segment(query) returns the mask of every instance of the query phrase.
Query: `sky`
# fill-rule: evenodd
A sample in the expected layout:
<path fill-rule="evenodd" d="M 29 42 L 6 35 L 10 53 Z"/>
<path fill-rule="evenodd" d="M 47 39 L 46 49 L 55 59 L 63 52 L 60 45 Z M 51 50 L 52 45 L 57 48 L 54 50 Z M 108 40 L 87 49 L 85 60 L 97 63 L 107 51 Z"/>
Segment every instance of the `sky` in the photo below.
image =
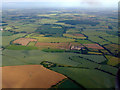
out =
<path fill-rule="evenodd" d="M 64 7 L 114 7 L 112 8 L 117 7 L 118 7 L 118 4 L 119 0 L 3 0 L 2 2 L 6 4 L 6 5 L 17 6 L 18 5 L 19 7 L 18 3 L 21 4 L 19 3 L 25 4 L 23 3 L 27 3 L 28 6 L 28 3 L 33 2 L 34 4 L 35 7 L 35 3 L 39 3 L 39 6 L 41 3 L 41 6 L 49 6 L 47 7 L 51 6 L 56 7 L 61 7 L 59 6 Z M 37 7 L 37 4 L 36 5 Z"/>

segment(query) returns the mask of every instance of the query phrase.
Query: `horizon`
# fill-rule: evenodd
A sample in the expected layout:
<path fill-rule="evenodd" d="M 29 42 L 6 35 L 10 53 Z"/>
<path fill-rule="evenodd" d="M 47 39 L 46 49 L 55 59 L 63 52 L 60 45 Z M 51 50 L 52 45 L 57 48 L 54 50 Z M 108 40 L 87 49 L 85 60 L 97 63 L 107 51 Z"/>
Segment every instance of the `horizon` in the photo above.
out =
<path fill-rule="evenodd" d="M 95 0 L 94 1 L 88 0 L 85 1 L 81 0 L 77 0 L 73 1 L 73 0 L 68 1 L 68 0 L 65 1 L 61 0 L 63 1 L 57 0 L 59 1 L 53 0 L 50 1 L 46 0 L 44 1 L 38 0 L 35 2 L 32 1 L 34 0 L 28 0 L 30 1 L 26 0 L 19 1 L 13 0 L 7 0 L 2 2 L 2 7 L 5 8 L 89 8 L 87 9 L 91 8 L 94 9 L 105 8 L 109 9 L 110 8 L 117 9 L 118 7 L 118 0 L 113 1 L 109 0 L 111 1 L 105 0 L 107 1 L 100 0 L 102 1 L 98 0 L 99 1 Z"/>

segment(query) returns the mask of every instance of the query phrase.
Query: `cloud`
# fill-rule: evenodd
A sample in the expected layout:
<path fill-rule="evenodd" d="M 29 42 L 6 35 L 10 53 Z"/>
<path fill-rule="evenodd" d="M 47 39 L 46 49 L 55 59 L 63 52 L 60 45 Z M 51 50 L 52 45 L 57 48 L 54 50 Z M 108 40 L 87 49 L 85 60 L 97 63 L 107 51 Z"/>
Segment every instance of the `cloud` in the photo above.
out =
<path fill-rule="evenodd" d="M 82 0 L 81 3 L 91 5 L 99 5 L 103 3 L 99 0 Z"/>

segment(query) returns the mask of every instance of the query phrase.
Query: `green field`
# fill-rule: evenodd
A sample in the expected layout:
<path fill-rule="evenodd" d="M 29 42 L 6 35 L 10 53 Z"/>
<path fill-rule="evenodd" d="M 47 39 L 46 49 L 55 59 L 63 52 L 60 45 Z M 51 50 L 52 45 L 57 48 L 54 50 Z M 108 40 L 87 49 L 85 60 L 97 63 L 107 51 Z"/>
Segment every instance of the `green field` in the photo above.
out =
<path fill-rule="evenodd" d="M 52 62 L 61 64 L 66 65 L 76 66 L 80 64 L 79 63 L 72 61 L 69 60 L 70 55 L 71 56 L 75 56 L 74 55 L 76 56 L 76 54 L 70 53 L 64 53 L 66 52 L 62 53 L 48 53 L 38 50 L 4 50 L 3 53 L 3 60 L 2 65 L 5 66 L 20 65 L 24 65 L 24 64 L 28 65 L 31 64 L 35 64 L 39 65 L 42 61 L 50 61 Z M 9 59 L 10 62 L 6 61 Z M 15 64 L 17 63 L 15 62 L 21 62 L 19 63 Z M 17 61 L 14 61 L 15 60 Z"/>
<path fill-rule="evenodd" d="M 90 69 L 83 69 L 75 68 L 71 68 L 65 67 L 67 68 L 63 67 L 58 67 L 56 68 L 52 68 L 52 70 L 56 71 L 65 75 L 69 77 L 77 82 L 81 85 L 88 88 L 113 88 L 115 84 L 114 79 L 115 81 L 115 77 L 106 73 L 96 70 Z M 84 77 L 86 78 L 83 78 Z"/>
<path fill-rule="evenodd" d="M 11 44 L 9 43 L 17 38 L 19 38 L 25 36 L 25 34 L 20 34 L 22 33 L 18 34 L 15 34 L 11 36 L 3 36 L 2 39 L 2 46 L 6 47 L 7 46 Z"/>
<path fill-rule="evenodd" d="M 87 40 L 76 40 L 74 41 L 82 44 L 93 44 L 93 43 Z"/>
<path fill-rule="evenodd" d="M 39 48 L 32 46 L 27 46 L 15 45 L 11 45 L 9 46 L 5 49 L 16 50 L 35 50 Z"/>
<path fill-rule="evenodd" d="M 69 34 L 63 34 L 63 36 L 71 38 L 82 39 L 86 39 L 86 37 L 82 37 L 76 36 Z"/>
<path fill-rule="evenodd" d="M 35 46 L 36 42 L 28 42 L 30 43 L 26 46 Z"/>
<path fill-rule="evenodd" d="M 38 42 L 72 42 L 76 40 L 74 39 L 72 39 L 60 37 L 35 37 L 33 38 L 38 39 Z"/>

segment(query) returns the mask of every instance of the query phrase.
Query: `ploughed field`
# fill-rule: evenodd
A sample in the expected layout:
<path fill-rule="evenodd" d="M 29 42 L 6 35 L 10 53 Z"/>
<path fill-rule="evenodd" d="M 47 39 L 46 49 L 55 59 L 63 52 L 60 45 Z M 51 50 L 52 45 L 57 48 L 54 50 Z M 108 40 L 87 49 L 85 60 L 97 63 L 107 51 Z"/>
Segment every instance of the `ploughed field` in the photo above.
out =
<path fill-rule="evenodd" d="M 22 65 L 20 66 L 8 66 L 2 67 L 2 88 L 49 88 L 54 85 L 55 85 L 64 79 L 66 78 L 68 78 L 63 75 L 58 73 L 45 68 L 46 67 L 44 67 L 40 65 Z"/>

